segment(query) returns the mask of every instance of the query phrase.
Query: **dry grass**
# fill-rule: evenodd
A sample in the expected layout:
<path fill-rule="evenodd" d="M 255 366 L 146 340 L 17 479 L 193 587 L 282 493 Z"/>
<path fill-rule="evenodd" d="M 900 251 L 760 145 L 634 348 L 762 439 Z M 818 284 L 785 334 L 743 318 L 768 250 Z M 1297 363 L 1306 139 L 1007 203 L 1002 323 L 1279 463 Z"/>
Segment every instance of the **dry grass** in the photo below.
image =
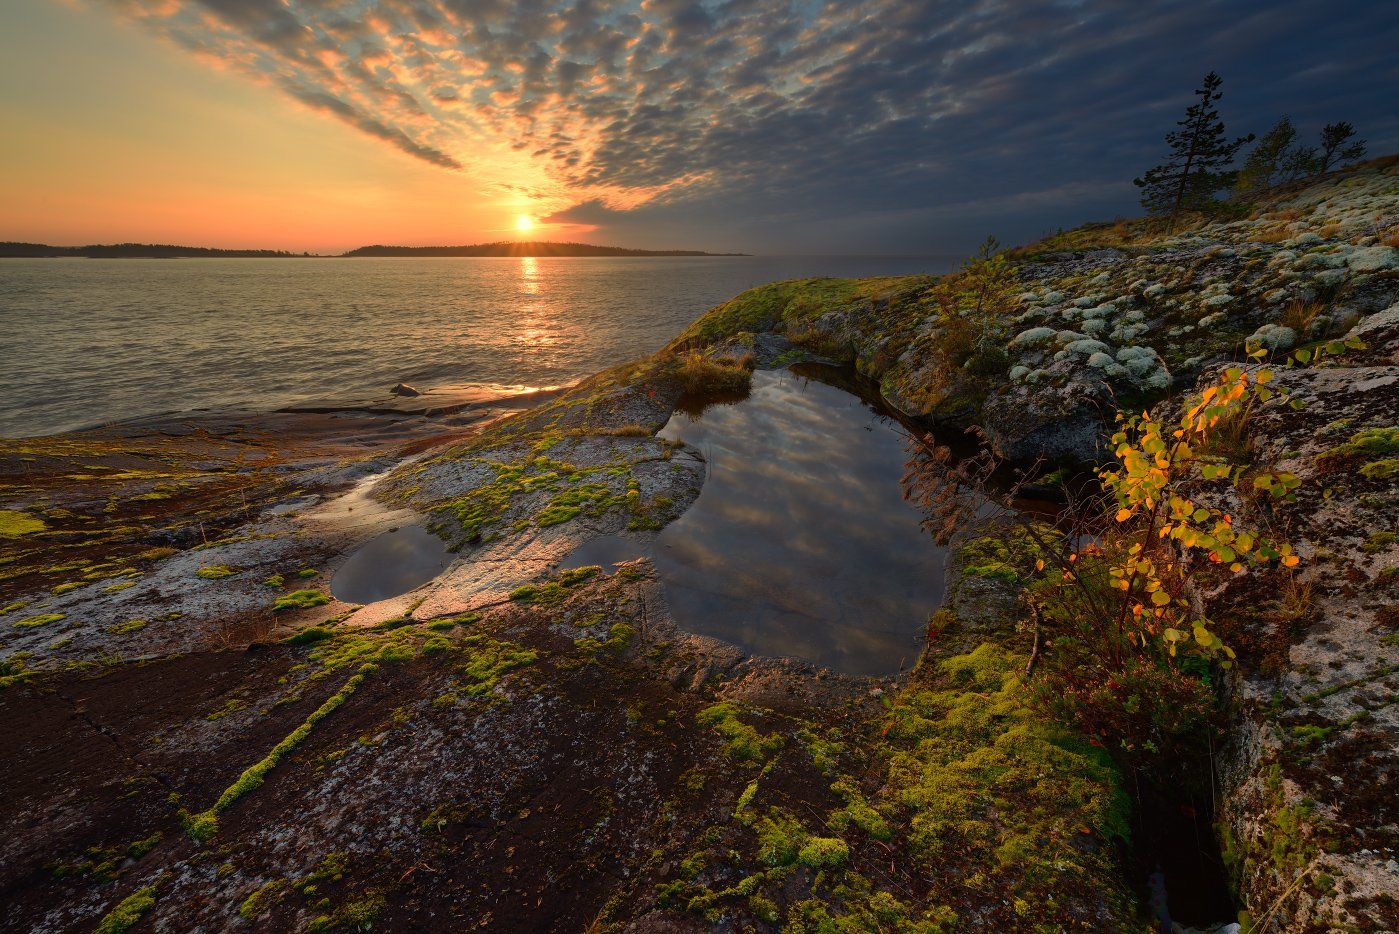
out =
<path fill-rule="evenodd" d="M 1300 336 L 1305 336 L 1311 324 L 1325 310 L 1325 306 L 1319 302 L 1306 302 L 1299 300 L 1294 300 L 1284 307 L 1281 318 L 1281 324 L 1292 329 Z"/>
<path fill-rule="evenodd" d="M 1315 597 L 1312 583 L 1301 579 L 1294 574 L 1287 577 L 1281 586 L 1278 612 L 1289 620 L 1299 620 L 1309 618 L 1315 608 Z"/>
<path fill-rule="evenodd" d="M 1383 245 L 1399 250 L 1399 229 L 1395 229 L 1384 236 L 1381 241 Z"/>
<path fill-rule="evenodd" d="M 621 437 L 648 437 L 653 434 L 652 430 L 637 423 L 631 423 L 618 426 L 584 431 L 579 429 L 579 434 L 603 435 Z"/>
<path fill-rule="evenodd" d="M 1250 463 L 1253 455 L 1251 432 L 1251 412 L 1247 407 L 1235 409 L 1223 417 L 1211 431 L 1203 449 L 1208 454 L 1223 457 L 1234 463 Z M 1247 489 L 1251 489 L 1251 482 L 1245 485 Z"/>
<path fill-rule="evenodd" d="M 828 333 L 809 325 L 800 325 L 794 324 L 788 326 L 786 336 L 793 343 L 814 353 L 832 360 L 845 361 L 853 359 L 852 348 Z"/>
<path fill-rule="evenodd" d="M 684 391 L 690 394 L 699 394 L 743 392 L 749 388 L 754 361 L 751 353 L 738 357 L 710 357 L 701 351 L 689 351 L 679 356 L 676 374 Z"/>
<path fill-rule="evenodd" d="M 1280 226 L 1271 227 L 1253 235 L 1251 239 L 1256 242 L 1265 243 L 1277 243 L 1291 238 L 1292 234 L 1286 225 L 1278 225 Z"/>

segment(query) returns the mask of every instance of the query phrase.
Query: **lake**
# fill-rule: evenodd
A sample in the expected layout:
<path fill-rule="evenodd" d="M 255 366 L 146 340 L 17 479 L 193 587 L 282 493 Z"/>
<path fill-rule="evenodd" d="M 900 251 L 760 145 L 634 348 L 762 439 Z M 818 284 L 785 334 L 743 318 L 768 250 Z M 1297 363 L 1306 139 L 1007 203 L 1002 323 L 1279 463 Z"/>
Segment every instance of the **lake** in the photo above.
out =
<path fill-rule="evenodd" d="M 424 389 L 436 386 L 539 387 L 563 384 L 659 348 L 702 312 L 754 284 L 810 276 L 863 276 L 944 272 L 956 263 L 953 257 L 806 257 L 210 259 L 148 260 L 0 259 L 0 344 L 6 360 L 0 381 L 0 436 L 49 434 L 144 416 L 204 408 L 270 410 L 305 400 L 382 393 L 399 381 Z"/>

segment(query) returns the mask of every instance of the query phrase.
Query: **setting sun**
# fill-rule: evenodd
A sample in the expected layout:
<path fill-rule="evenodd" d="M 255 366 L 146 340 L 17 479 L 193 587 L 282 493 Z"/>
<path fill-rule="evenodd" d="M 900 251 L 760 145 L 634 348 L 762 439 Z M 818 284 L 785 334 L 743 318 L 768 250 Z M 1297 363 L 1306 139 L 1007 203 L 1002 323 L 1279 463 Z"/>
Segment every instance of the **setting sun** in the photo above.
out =
<path fill-rule="evenodd" d="M 516 229 L 521 232 L 529 232 L 535 227 L 534 222 L 532 218 L 526 215 L 519 215 L 516 220 Z"/>

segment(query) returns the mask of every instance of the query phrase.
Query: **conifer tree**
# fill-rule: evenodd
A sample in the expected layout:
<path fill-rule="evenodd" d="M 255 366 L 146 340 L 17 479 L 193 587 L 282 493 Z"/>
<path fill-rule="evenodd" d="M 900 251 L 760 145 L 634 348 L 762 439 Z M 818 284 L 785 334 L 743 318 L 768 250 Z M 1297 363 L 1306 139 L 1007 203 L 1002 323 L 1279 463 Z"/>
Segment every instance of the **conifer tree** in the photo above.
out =
<path fill-rule="evenodd" d="M 1223 124 L 1215 105 L 1222 95 L 1220 88 L 1222 80 L 1217 73 L 1210 72 L 1195 93 L 1200 99 L 1188 109 L 1185 118 L 1177 122 L 1178 129 L 1165 137 L 1172 153 L 1167 161 L 1149 170 L 1133 182 L 1142 189 L 1141 204 L 1149 213 L 1166 216 L 1172 225 L 1183 210 L 1210 210 L 1215 206 L 1215 194 L 1233 184 L 1236 173 L 1229 169 L 1240 147 L 1253 139 L 1252 135 L 1231 141 L 1226 138 Z"/>
<path fill-rule="evenodd" d="M 1271 130 L 1260 138 L 1257 145 L 1248 155 L 1238 176 L 1236 190 L 1242 193 L 1265 190 L 1287 179 L 1294 170 L 1295 153 L 1299 151 L 1292 148 L 1298 134 L 1289 117 L 1283 116 Z"/>
<path fill-rule="evenodd" d="M 1325 125 L 1321 132 L 1321 151 L 1318 157 L 1317 174 L 1323 174 L 1333 167 L 1339 167 L 1363 158 L 1366 151 L 1366 142 L 1362 140 L 1351 141 L 1356 134 L 1354 126 L 1345 120 Z"/>

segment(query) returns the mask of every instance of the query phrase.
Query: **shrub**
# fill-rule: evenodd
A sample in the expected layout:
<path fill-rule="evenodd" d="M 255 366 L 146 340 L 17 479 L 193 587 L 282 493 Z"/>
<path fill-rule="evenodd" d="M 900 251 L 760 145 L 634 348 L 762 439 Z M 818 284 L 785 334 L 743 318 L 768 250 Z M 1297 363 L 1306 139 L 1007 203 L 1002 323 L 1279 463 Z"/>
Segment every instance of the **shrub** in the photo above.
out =
<path fill-rule="evenodd" d="M 1291 548 L 1208 503 L 1201 489 L 1212 481 L 1247 485 L 1258 496 L 1295 500 L 1296 477 L 1229 463 L 1205 451 L 1241 447 L 1241 442 L 1221 443 L 1220 433 L 1245 438 L 1249 410 L 1277 396 L 1270 371 L 1231 367 L 1184 405 L 1177 424 L 1165 424 L 1146 413 L 1120 417 L 1121 427 L 1112 439 L 1116 464 L 1100 473 L 1101 490 L 1074 498 L 1061 535 L 1013 509 L 1013 498 L 991 492 L 985 484 L 997 464 L 989 455 L 954 464 L 949 453 L 926 440 L 916 445 L 905 480 L 909 496 L 930 513 L 924 525 L 942 538 L 987 520 L 987 498 L 998 505 L 1004 556 L 987 546 L 998 539 L 987 535 L 967 547 L 967 573 L 1010 580 L 1036 578 L 1026 593 L 1035 621 L 1029 687 L 1037 707 L 1102 744 L 1131 766 L 1175 763 L 1201 748 L 1214 707 L 1210 670 L 1232 666 L 1234 654 L 1190 602 L 1192 577 L 1243 573 L 1250 566 L 1266 571 L 1299 564 Z M 1024 571 L 1027 548 L 1010 546 L 1018 537 L 1038 550 L 1033 571 Z"/>

